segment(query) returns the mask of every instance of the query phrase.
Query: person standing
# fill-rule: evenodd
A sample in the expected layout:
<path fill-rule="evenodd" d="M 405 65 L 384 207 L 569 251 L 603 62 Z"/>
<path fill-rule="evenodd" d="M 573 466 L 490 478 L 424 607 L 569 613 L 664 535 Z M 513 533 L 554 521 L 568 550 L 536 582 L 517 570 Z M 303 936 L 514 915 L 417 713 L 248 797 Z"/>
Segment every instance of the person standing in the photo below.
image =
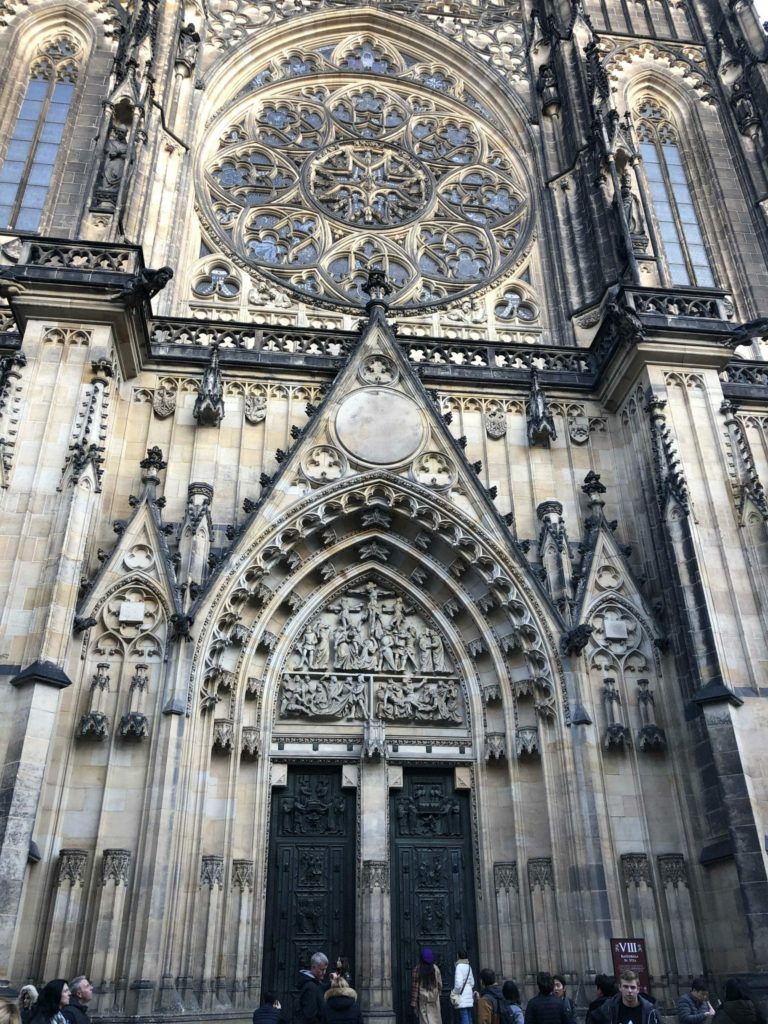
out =
<path fill-rule="evenodd" d="M 362 1024 L 362 1018 L 356 992 L 349 985 L 343 975 L 334 975 L 330 988 L 325 993 L 322 1015 L 323 1024 Z"/>
<path fill-rule="evenodd" d="M 591 1014 L 591 1020 L 596 1024 L 660 1024 L 659 1016 L 653 1004 L 640 995 L 638 975 L 634 971 L 626 970 L 620 974 L 619 992 L 607 1000 Z"/>
<path fill-rule="evenodd" d="M 547 972 L 538 972 L 537 977 L 538 994 L 529 1001 L 526 1007 L 524 1019 L 525 1024 L 571 1024 L 563 1000 L 554 995 L 554 983 L 551 975 Z"/>
<path fill-rule="evenodd" d="M 503 1017 L 503 1007 L 504 999 L 502 991 L 496 981 L 495 972 L 489 968 L 484 968 L 479 971 L 480 992 L 476 1001 L 476 1024 L 501 1024 Z"/>
<path fill-rule="evenodd" d="M 281 1017 L 281 1003 L 272 992 L 263 991 L 260 1006 L 254 1011 L 253 1018 L 253 1024 L 279 1024 Z"/>
<path fill-rule="evenodd" d="M 458 1001 L 456 1007 L 459 1011 L 461 1024 L 472 1024 L 472 1012 L 474 1000 L 474 979 L 472 969 L 469 963 L 468 954 L 464 948 L 458 950 L 458 958 L 455 965 L 453 992 L 458 995 Z"/>
<path fill-rule="evenodd" d="M 88 1014 L 87 1005 L 91 1000 L 93 995 L 93 986 L 85 975 L 75 977 L 69 984 L 70 996 L 69 1004 L 62 1011 L 64 1017 L 71 1024 L 90 1024 L 90 1019 Z"/>
<path fill-rule="evenodd" d="M 311 957 L 309 969 L 304 969 L 299 972 L 298 985 L 298 1024 L 320 1024 L 325 992 L 328 987 L 324 980 L 328 964 L 328 957 L 323 952 L 317 952 Z"/>
<path fill-rule="evenodd" d="M 616 994 L 616 986 L 613 978 L 605 974 L 597 974 L 594 982 L 596 989 L 597 997 L 589 1005 L 586 1017 L 585 1024 L 593 1024 L 593 1013 L 608 999 Z"/>
<path fill-rule="evenodd" d="M 524 1024 L 524 1016 L 520 1005 L 521 999 L 519 989 L 516 983 L 511 980 L 506 980 L 502 987 L 502 995 L 509 1007 L 512 1019 L 514 1024 Z"/>
<path fill-rule="evenodd" d="M 442 1024 L 442 1019 L 440 1007 L 440 997 L 442 989 L 442 981 L 439 969 L 434 963 L 433 951 L 429 948 L 422 948 L 420 955 L 419 963 L 413 968 L 410 1006 L 416 1013 L 419 1024 Z"/>
<path fill-rule="evenodd" d="M 731 978 L 726 981 L 723 996 L 723 1000 L 714 1015 L 713 1024 L 765 1024 L 765 1018 L 752 999 L 748 988 L 745 983 L 737 979 Z"/>
<path fill-rule="evenodd" d="M 38 992 L 35 986 L 27 984 L 20 989 L 18 1002 L 22 1024 L 28 1024 L 34 1011 L 34 1007 L 38 999 Z"/>
<path fill-rule="evenodd" d="M 715 1013 L 708 1000 L 707 982 L 702 978 L 698 977 L 692 980 L 690 992 L 685 994 L 678 999 L 677 1008 L 679 1024 L 709 1024 Z"/>
<path fill-rule="evenodd" d="M 553 991 L 555 996 L 563 1000 L 569 1020 L 574 1024 L 575 1020 L 575 1005 L 567 994 L 565 977 L 555 974 L 553 977 Z"/>
<path fill-rule="evenodd" d="M 56 979 L 47 983 L 40 992 L 30 1020 L 30 1024 L 68 1024 L 62 1012 L 69 1004 L 70 998 L 70 990 L 66 979 Z"/>

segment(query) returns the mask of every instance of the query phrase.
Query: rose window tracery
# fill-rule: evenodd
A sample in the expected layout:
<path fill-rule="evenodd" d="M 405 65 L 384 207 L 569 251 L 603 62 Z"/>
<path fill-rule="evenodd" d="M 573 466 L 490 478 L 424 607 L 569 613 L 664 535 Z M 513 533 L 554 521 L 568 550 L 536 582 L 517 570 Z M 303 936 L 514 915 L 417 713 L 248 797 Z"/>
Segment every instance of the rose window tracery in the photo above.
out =
<path fill-rule="evenodd" d="M 363 79 L 348 72 L 369 72 L 383 63 L 391 64 L 389 53 L 367 41 L 345 57 L 345 74 L 318 73 L 311 83 L 265 81 L 224 113 L 211 132 L 218 145 L 203 171 L 202 216 L 210 233 L 218 237 L 221 247 L 245 269 L 257 271 L 280 286 L 336 306 L 362 306 L 369 300 L 363 288 L 370 269 L 384 269 L 393 287 L 392 304 L 404 308 L 421 308 L 460 300 L 511 272 L 530 236 L 530 206 L 525 179 L 510 141 L 453 95 L 423 88 L 419 83 Z"/>

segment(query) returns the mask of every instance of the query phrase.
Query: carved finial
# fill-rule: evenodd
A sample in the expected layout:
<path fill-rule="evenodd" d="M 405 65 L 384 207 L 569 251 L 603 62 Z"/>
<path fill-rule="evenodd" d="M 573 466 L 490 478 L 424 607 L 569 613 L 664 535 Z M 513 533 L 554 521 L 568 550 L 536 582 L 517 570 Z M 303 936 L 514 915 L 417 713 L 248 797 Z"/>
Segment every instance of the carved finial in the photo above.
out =
<path fill-rule="evenodd" d="M 362 286 L 364 291 L 370 296 L 370 300 L 366 306 L 366 310 L 370 313 L 376 306 L 386 310 L 388 306 L 385 296 L 391 293 L 393 289 L 387 279 L 386 273 L 383 269 L 377 268 L 371 268 L 368 273 L 368 277 L 366 283 Z"/>

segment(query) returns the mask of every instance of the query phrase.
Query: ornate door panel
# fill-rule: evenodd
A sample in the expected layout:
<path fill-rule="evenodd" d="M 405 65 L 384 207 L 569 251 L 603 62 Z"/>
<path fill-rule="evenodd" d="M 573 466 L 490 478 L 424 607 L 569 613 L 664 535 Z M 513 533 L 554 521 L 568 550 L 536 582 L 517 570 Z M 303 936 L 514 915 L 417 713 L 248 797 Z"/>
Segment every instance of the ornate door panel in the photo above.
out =
<path fill-rule="evenodd" d="M 392 917 L 395 1008 L 398 1020 L 406 1020 L 409 1003 L 411 971 L 423 946 L 432 948 L 444 981 L 443 1020 L 453 1020 L 448 994 L 452 985 L 454 964 L 459 946 L 467 946 L 472 963 L 477 964 L 476 926 L 474 896 L 469 796 L 453 789 L 453 771 L 425 771 L 413 769 L 405 772 L 403 790 L 392 794 L 391 817 L 393 830 Z"/>
<path fill-rule="evenodd" d="M 262 988 L 276 992 L 286 1009 L 291 1009 L 298 970 L 309 965 L 309 959 L 314 952 L 323 951 L 330 959 L 342 954 L 353 960 L 355 945 L 355 792 L 341 789 L 341 769 L 321 771 L 296 767 L 289 769 L 287 786 L 273 792 L 264 947 Z"/>

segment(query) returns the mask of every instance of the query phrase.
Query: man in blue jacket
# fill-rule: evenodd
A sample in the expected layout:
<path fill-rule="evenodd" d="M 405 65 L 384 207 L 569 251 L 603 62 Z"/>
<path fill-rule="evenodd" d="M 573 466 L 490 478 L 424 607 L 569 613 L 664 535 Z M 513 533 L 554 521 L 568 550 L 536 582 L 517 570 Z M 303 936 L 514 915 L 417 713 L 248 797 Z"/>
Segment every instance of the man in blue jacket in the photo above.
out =
<path fill-rule="evenodd" d="M 707 982 L 702 978 L 698 977 L 691 982 L 691 991 L 680 997 L 677 1004 L 679 1024 L 709 1024 L 715 1013 L 708 1000 Z"/>

